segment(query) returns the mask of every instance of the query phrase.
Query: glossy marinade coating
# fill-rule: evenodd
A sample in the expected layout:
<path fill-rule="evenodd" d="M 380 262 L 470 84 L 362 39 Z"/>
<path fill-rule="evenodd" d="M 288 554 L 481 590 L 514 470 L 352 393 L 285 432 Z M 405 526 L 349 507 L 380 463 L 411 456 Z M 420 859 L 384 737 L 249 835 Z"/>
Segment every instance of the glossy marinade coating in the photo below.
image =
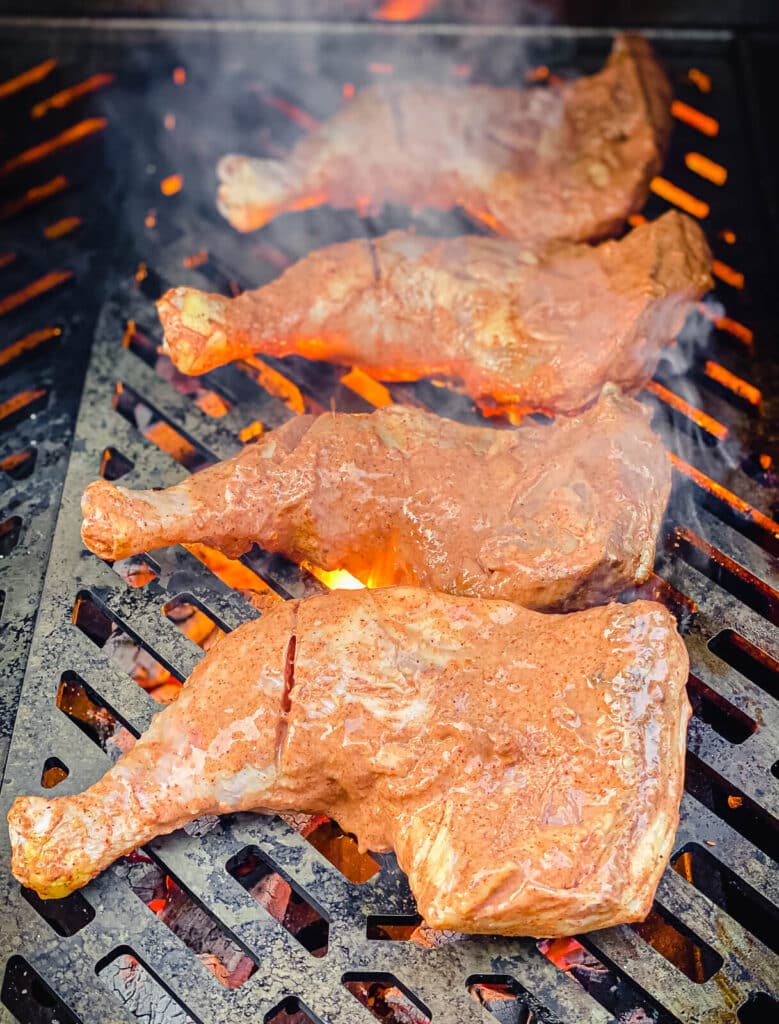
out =
<path fill-rule="evenodd" d="M 226 155 L 219 164 L 218 207 L 232 225 L 243 232 L 256 229 L 283 212 L 328 203 L 337 207 L 374 208 L 388 202 L 447 209 L 459 206 L 508 237 L 587 241 L 618 232 L 628 215 L 643 206 L 651 178 L 659 173 L 670 134 L 671 85 L 646 40 L 636 35 L 617 35 L 608 63 L 597 74 L 540 88 L 497 88 L 484 85 L 448 86 L 390 82 L 364 90 L 327 121 L 301 140 L 285 160 L 254 159 L 243 155 Z"/>
<path fill-rule="evenodd" d="M 15 876 L 45 897 L 58 897 L 78 888 L 122 854 L 201 815 L 246 810 L 328 813 L 367 850 L 395 850 L 428 925 L 449 930 L 544 936 L 566 935 L 644 918 L 670 853 L 682 790 L 685 730 L 690 711 L 686 696 L 687 652 L 668 610 L 651 602 L 604 606 L 565 616 L 542 615 L 513 604 L 439 595 L 409 587 L 376 591 L 345 591 L 286 604 L 230 634 L 203 657 L 175 703 L 155 717 L 147 733 L 92 788 L 77 796 L 19 798 L 9 812 Z"/>
<path fill-rule="evenodd" d="M 82 500 L 82 540 L 98 556 L 113 560 L 174 543 L 205 543 L 235 557 L 254 544 L 327 570 L 344 569 L 367 584 L 409 583 L 447 592 L 509 599 L 537 609 L 574 609 L 601 602 L 647 577 L 653 564 L 656 538 L 670 490 L 671 469 L 661 442 L 649 427 L 649 410 L 609 386 L 597 404 L 579 416 L 544 425 L 530 423 L 510 432 L 465 425 L 416 409 L 392 406 L 369 415 L 335 414 L 297 417 L 224 462 L 195 474 L 168 490 L 134 492 L 103 480 L 90 484 Z"/>
<path fill-rule="evenodd" d="M 573 413 L 595 400 L 607 380 L 633 392 L 643 386 L 654 372 L 660 353 L 681 327 L 691 304 L 711 288 L 711 255 L 699 224 L 674 210 L 637 228 L 622 239 L 595 246 L 554 243 L 539 247 L 497 238 L 465 237 L 443 240 L 398 231 L 374 240 L 356 240 L 330 246 L 310 254 L 266 286 L 231 298 L 182 287 L 167 291 L 158 303 L 167 352 L 180 371 L 198 374 L 255 352 L 279 357 L 294 354 L 361 368 L 375 377 L 390 381 L 416 380 L 429 375 L 450 379 L 482 402 L 515 405 L 532 412 Z"/>

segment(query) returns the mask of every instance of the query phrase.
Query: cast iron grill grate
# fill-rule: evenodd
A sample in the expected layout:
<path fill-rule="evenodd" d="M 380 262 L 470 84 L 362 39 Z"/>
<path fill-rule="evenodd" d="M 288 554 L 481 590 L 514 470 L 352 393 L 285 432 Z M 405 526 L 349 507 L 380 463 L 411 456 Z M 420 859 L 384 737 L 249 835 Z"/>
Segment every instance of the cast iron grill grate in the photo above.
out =
<path fill-rule="evenodd" d="M 14 929 L 7 947 L 0 1013 L 26 1021 L 362 1021 L 747 1021 L 767 1020 L 776 1007 L 776 807 L 777 553 L 769 408 L 776 396 L 762 354 L 775 324 L 760 300 L 769 272 L 764 261 L 736 50 L 729 35 L 664 35 L 657 43 L 675 73 L 678 123 L 664 178 L 656 189 L 704 217 L 717 263 L 719 309 L 710 302 L 699 316 L 720 326 L 686 373 L 667 361 L 643 398 L 657 407 L 656 422 L 676 460 L 676 481 L 649 593 L 667 602 L 679 617 L 691 655 L 692 722 L 687 786 L 673 859 L 647 923 L 550 943 L 473 937 L 428 950 L 419 945 L 414 903 L 392 857 L 363 859 L 330 822 L 235 815 L 155 842 L 65 901 L 43 903 L 4 876 Z M 436 40 L 425 75 L 515 82 L 530 68 L 594 70 L 609 44 L 600 33 L 452 33 L 264 27 L 250 35 L 105 27 L 43 38 L 30 64 L 61 53 L 62 87 L 108 73 L 116 80 L 91 98 L 105 159 L 83 187 L 80 210 L 117 210 L 103 225 L 98 244 L 115 252 L 116 271 L 92 269 L 95 285 L 111 287 L 97 326 L 2 792 L 3 810 L 18 793 L 74 792 L 90 784 L 178 687 L 212 640 L 275 601 L 323 589 L 316 576 L 256 548 L 235 565 L 202 548 L 163 550 L 111 567 L 81 549 L 78 496 L 99 473 L 132 486 L 166 486 L 303 410 L 369 410 L 376 401 L 417 402 L 462 419 L 479 415 L 461 395 L 427 384 L 382 387 L 329 366 L 265 359 L 184 381 L 156 351 L 160 337 L 152 302 L 164 286 L 180 282 L 223 291 L 258 285 L 313 247 L 407 223 L 408 212 L 392 208 L 369 220 L 328 209 L 288 215 L 254 236 L 237 237 L 213 211 L 213 166 L 219 153 L 234 149 L 274 152 L 376 75 L 410 76 Z M 41 178 L 76 172 L 93 138 L 40 159 Z M 415 223 L 447 233 L 473 228 L 464 218 L 421 213 Z M 77 368 L 41 359 L 55 387 L 77 389 Z M 655 194 L 645 212 L 652 217 L 668 204 Z M 690 153 L 728 171 L 725 185 L 708 179 L 722 174 Z M 54 427 L 41 423 L 42 439 L 51 444 Z M 38 592 L 31 580 L 28 600 L 34 609 Z M 7 871 L 7 836 L 0 838 Z"/>

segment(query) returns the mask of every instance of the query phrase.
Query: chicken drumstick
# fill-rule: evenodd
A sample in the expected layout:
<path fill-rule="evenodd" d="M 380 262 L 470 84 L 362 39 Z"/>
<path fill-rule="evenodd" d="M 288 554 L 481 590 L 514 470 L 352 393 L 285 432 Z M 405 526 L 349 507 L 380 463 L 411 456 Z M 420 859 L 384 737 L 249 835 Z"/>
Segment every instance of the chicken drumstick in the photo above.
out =
<path fill-rule="evenodd" d="M 646 40 L 636 35 L 619 35 L 606 66 L 596 75 L 545 87 L 522 90 L 478 85 L 461 87 L 398 83 L 364 90 L 334 116 L 301 140 L 285 160 L 255 159 L 240 155 L 226 155 L 219 164 L 218 208 L 237 230 L 252 231 L 283 212 L 329 203 L 337 207 L 375 207 L 391 202 L 445 209 L 460 206 L 501 233 L 514 237 L 586 241 L 618 232 L 628 215 L 643 206 L 651 178 L 659 172 L 670 133 L 671 86 Z"/>
<path fill-rule="evenodd" d="M 661 442 L 649 427 L 647 409 L 609 387 L 596 405 L 578 417 L 506 431 L 464 425 L 413 408 L 391 407 L 366 415 L 330 414 L 296 417 L 229 460 L 195 474 L 168 490 L 134 492 L 100 479 L 87 488 L 82 499 L 84 543 L 99 556 L 112 560 L 165 545 L 202 542 L 237 557 L 255 543 L 326 570 L 345 569 L 367 584 L 412 583 L 447 592 L 507 598 L 535 608 L 572 609 L 603 601 L 647 576 L 653 564 L 656 537 L 670 489 L 671 471 Z"/>
<path fill-rule="evenodd" d="M 60 897 L 83 885 L 122 854 L 201 815 L 253 810 L 325 812 L 358 837 L 362 849 L 395 850 L 428 925 L 459 931 L 545 936 L 566 935 L 644 918 L 671 849 L 682 790 L 686 725 L 690 711 L 685 692 L 688 658 L 670 613 L 652 602 L 605 606 L 566 616 L 541 615 L 508 603 L 437 595 L 408 587 L 378 591 L 340 592 L 287 603 L 221 640 L 195 669 L 176 703 L 154 717 L 148 732 L 99 781 L 79 796 L 17 798 L 9 813 L 14 875 L 45 898 Z"/>
<path fill-rule="evenodd" d="M 681 327 L 691 301 L 700 298 L 711 286 L 709 249 L 699 225 L 681 213 L 671 212 L 635 229 L 625 239 L 596 246 L 555 244 L 533 249 L 506 239 L 464 237 L 443 241 L 403 232 L 330 246 L 309 255 L 268 285 L 232 299 L 179 286 L 165 293 L 157 305 L 168 353 L 182 372 L 197 374 L 258 351 L 278 357 L 293 354 L 361 367 L 377 378 L 400 382 L 437 374 L 460 382 L 477 399 L 549 413 L 573 413 L 594 400 L 607 380 L 633 391 L 644 385 L 654 371 L 660 352 Z"/>

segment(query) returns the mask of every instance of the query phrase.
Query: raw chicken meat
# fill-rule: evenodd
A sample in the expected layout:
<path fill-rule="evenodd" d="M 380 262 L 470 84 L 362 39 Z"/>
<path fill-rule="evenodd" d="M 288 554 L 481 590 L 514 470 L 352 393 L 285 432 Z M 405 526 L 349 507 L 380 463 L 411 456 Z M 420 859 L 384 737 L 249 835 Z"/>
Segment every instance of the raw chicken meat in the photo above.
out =
<path fill-rule="evenodd" d="M 443 241 L 398 231 L 374 240 L 349 241 L 312 253 L 268 285 L 232 298 L 181 287 L 166 292 L 157 304 L 167 350 L 178 369 L 195 375 L 258 352 L 274 356 L 299 355 L 362 368 L 375 378 L 404 382 L 435 374 L 456 381 L 481 402 L 516 405 L 527 411 L 572 413 L 593 402 L 607 380 L 634 391 L 650 380 L 662 349 L 681 328 L 690 304 L 711 288 L 711 256 L 699 224 L 682 214 L 670 211 L 655 221 L 638 227 L 623 239 L 592 246 L 556 243 L 533 248 L 505 239 L 464 237 Z"/>
<path fill-rule="evenodd" d="M 646 40 L 636 35 L 618 35 L 606 66 L 597 74 L 545 87 L 525 89 L 392 83 L 363 90 L 339 112 L 300 141 L 284 161 L 228 155 L 219 163 L 218 209 L 240 231 L 255 230 L 283 212 L 325 204 L 364 210 L 389 202 L 448 209 L 458 205 L 499 232 L 515 238 L 590 240 L 618 232 L 628 215 L 643 206 L 651 178 L 660 171 L 671 128 L 671 86 Z"/>
<path fill-rule="evenodd" d="M 685 691 L 689 659 L 670 612 L 653 602 L 603 606 L 567 616 L 542 615 L 509 603 L 440 595 L 413 588 L 338 592 L 287 603 L 219 640 L 194 671 L 176 702 L 154 717 L 150 728 L 103 778 L 79 796 L 17 798 L 9 813 L 13 874 L 44 898 L 62 897 L 85 884 L 118 857 L 198 816 L 250 810 L 326 813 L 357 838 L 362 849 L 395 851 L 428 926 L 458 931 L 544 936 L 567 935 L 644 918 L 671 850 L 683 784 L 685 732 L 690 710 Z"/>
<path fill-rule="evenodd" d="M 96 555 L 111 560 L 174 543 L 204 543 L 234 558 L 254 543 L 325 570 L 344 569 L 366 584 L 411 583 L 447 592 L 511 599 L 530 607 L 563 610 L 599 603 L 647 577 L 653 565 L 656 538 L 670 490 L 671 469 L 659 438 L 650 430 L 648 409 L 608 386 L 599 402 L 580 416 L 506 431 L 463 425 L 414 408 L 391 406 L 368 415 L 330 414 L 297 417 L 224 462 L 198 472 L 168 490 L 134 492 L 101 479 L 87 487 L 82 500 L 84 542 Z"/>

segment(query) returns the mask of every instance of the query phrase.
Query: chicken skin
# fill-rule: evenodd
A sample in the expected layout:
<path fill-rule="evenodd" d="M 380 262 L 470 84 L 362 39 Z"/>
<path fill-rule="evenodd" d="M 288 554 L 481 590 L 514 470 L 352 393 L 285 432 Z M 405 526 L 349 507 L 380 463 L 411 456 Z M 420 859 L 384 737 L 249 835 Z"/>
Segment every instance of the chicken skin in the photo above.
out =
<path fill-rule="evenodd" d="M 84 544 L 100 557 L 113 560 L 174 543 L 205 543 L 235 558 L 254 543 L 325 570 L 344 569 L 366 584 L 410 583 L 446 592 L 511 599 L 532 608 L 566 610 L 601 602 L 647 576 L 653 564 L 656 537 L 669 494 L 672 472 L 659 438 L 650 430 L 648 409 L 608 387 L 597 404 L 578 417 L 506 431 L 464 425 L 417 409 L 392 406 L 368 415 L 332 414 L 296 417 L 230 459 L 195 474 L 167 490 L 134 492 L 101 479 L 88 486 L 82 499 Z"/>
<path fill-rule="evenodd" d="M 636 35 L 618 35 L 606 65 L 598 74 L 540 88 L 517 89 L 475 85 L 461 87 L 392 82 L 363 90 L 340 111 L 300 141 L 285 160 L 255 159 L 241 155 L 226 155 L 219 164 L 218 209 L 240 231 L 255 230 L 283 212 L 329 203 L 337 207 L 375 208 L 386 202 L 449 209 L 458 206 L 507 237 L 583 241 L 602 238 L 619 231 L 628 215 L 644 205 L 650 180 L 660 171 L 671 128 L 671 86 L 646 40 Z"/>
<path fill-rule="evenodd" d="M 288 603 L 231 633 L 210 650 L 189 678 L 177 702 L 155 716 L 148 730 L 99 781 L 78 796 L 17 798 L 9 813 L 14 876 L 45 898 L 61 897 L 82 886 L 121 855 L 202 815 L 254 810 L 326 813 L 357 838 L 362 849 L 395 852 L 428 925 L 461 932 L 546 936 L 567 935 L 644 918 L 670 854 L 682 790 L 686 725 L 691 711 L 686 696 L 688 656 L 669 611 L 652 602 L 604 606 L 565 616 L 539 614 L 506 602 L 437 595 L 410 587 L 373 591 L 344 591 Z"/>
<path fill-rule="evenodd" d="M 576 412 L 595 400 L 607 380 L 633 392 L 650 379 L 662 350 L 680 329 L 691 303 L 711 288 L 711 255 L 699 225 L 681 213 L 668 212 L 656 221 L 638 227 L 623 239 L 598 246 L 558 244 L 532 248 L 506 239 L 463 237 L 444 241 L 404 232 L 329 246 L 309 255 L 266 286 L 231 299 L 182 287 L 171 289 L 157 302 L 167 350 L 178 370 L 196 375 L 255 352 L 282 357 L 292 354 L 358 367 L 385 381 L 413 381 L 433 374 L 450 379 L 483 403 L 512 405 L 549 414 Z"/>

